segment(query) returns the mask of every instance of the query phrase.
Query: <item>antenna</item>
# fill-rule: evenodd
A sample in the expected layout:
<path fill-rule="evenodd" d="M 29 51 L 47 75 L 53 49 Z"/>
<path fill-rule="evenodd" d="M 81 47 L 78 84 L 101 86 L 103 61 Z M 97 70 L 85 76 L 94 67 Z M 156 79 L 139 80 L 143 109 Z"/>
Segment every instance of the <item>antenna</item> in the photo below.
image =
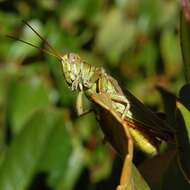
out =
<path fill-rule="evenodd" d="M 5 36 L 13 40 L 18 41 L 19 41 L 33 47 L 40 50 L 41 51 L 55 57 L 59 59 L 60 61 L 61 59 L 62 58 L 53 53 L 44 48 L 39 47 L 29 42 L 23 40 L 10 35 L 7 35 Z"/>
<path fill-rule="evenodd" d="M 49 46 L 49 48 L 52 52 L 52 53 L 56 55 L 56 56 L 61 58 L 61 56 L 56 49 L 51 46 L 49 42 L 38 33 L 29 23 L 26 22 L 28 21 L 22 20 L 22 22 L 26 25 L 40 38 L 45 44 L 45 46 L 46 44 L 48 48 Z"/>

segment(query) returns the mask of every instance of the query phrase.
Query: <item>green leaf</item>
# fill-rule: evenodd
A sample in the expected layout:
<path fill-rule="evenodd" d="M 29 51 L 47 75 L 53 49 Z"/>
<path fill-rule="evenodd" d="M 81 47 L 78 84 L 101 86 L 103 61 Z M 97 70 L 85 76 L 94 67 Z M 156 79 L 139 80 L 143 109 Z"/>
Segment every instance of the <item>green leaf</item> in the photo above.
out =
<path fill-rule="evenodd" d="M 41 79 L 37 78 L 38 77 L 34 77 L 26 81 L 25 79 L 19 80 L 17 79 L 12 82 L 9 93 L 8 106 L 8 111 L 10 122 L 12 128 L 14 133 L 15 133 L 19 132 L 25 123 L 31 116 L 35 111 L 39 109 L 46 108 L 50 105 L 49 93 L 48 89 L 44 84 Z"/>
<path fill-rule="evenodd" d="M 179 68 L 181 68 L 181 54 L 180 50 L 179 39 L 178 34 L 177 36 L 175 32 L 172 28 L 172 30 L 169 30 L 168 28 L 164 30 L 163 31 L 161 35 L 160 44 L 160 49 L 162 57 L 164 63 L 165 71 L 169 74 L 167 75 L 171 75 L 175 73 L 178 73 Z"/>
<path fill-rule="evenodd" d="M 181 13 L 180 26 L 180 37 L 181 45 L 183 60 L 185 76 L 187 82 L 190 82 L 190 53 L 189 55 L 190 49 L 190 25 L 187 21 L 183 13 Z"/>
<path fill-rule="evenodd" d="M 64 126 L 69 126 L 69 123 L 68 118 L 65 113 L 60 119 L 58 124 L 55 131 L 54 129 L 51 134 L 51 139 L 49 139 L 46 150 L 44 153 L 44 155 L 41 159 L 40 166 L 40 170 L 45 171 L 43 172 L 48 172 L 48 185 L 53 188 L 58 189 L 63 189 L 58 186 L 60 186 L 64 184 L 66 188 L 62 188 L 67 190 L 72 189 L 72 188 L 78 178 L 83 168 L 83 150 L 80 146 L 73 144 L 73 139 L 74 141 L 77 137 L 73 135 L 71 140 L 71 136 L 69 132 L 70 131 L 68 127 L 67 128 Z M 70 168 L 73 158 L 74 154 L 76 160 L 72 166 L 72 168 Z M 76 161 L 81 163 L 76 165 Z M 73 153 L 76 152 L 76 154 Z M 75 151 L 78 150 L 77 152 Z M 72 173 L 71 175 L 69 174 Z"/>
<path fill-rule="evenodd" d="M 84 167 L 84 161 L 85 153 L 83 149 L 79 146 L 76 146 L 73 151 L 70 158 L 69 162 L 66 168 L 65 167 L 66 171 L 64 176 L 65 177 L 60 180 L 56 187 L 56 189 L 61 190 L 65 189 L 66 190 L 72 190 L 74 187 L 75 183 L 81 174 Z M 80 190 L 80 187 L 79 188 Z"/>
<path fill-rule="evenodd" d="M 105 54 L 112 63 L 117 64 L 121 55 L 133 44 L 135 40 L 136 32 L 137 32 L 135 23 L 125 17 L 122 13 L 122 12 L 116 9 L 112 9 L 107 15 L 104 19 L 102 23 L 101 29 L 99 30 L 97 38 L 96 43 L 97 48 L 101 51 L 105 53 Z"/>
<path fill-rule="evenodd" d="M 190 183 L 190 161 L 189 163 L 190 157 L 190 112 L 184 105 L 179 102 L 177 102 L 177 108 L 179 109 L 179 113 L 177 115 L 177 132 L 176 134 L 178 146 L 178 157 L 180 168 L 182 169 L 182 173 L 183 173 L 187 181 Z"/>
<path fill-rule="evenodd" d="M 150 188 L 146 182 L 143 178 L 134 164 L 130 165 L 132 166 L 132 173 L 130 177 L 130 180 L 127 179 L 126 185 L 125 188 L 122 186 L 121 185 L 121 189 L 128 190 L 150 190 Z"/>
<path fill-rule="evenodd" d="M 56 112 L 52 111 L 43 112 L 45 111 L 40 111 L 35 113 L 28 123 L 25 126 L 18 136 L 16 136 L 9 148 L 2 164 L 0 168 L 0 189 L 5 190 L 23 190 L 27 188 L 31 181 L 36 171 L 36 167 L 38 163 L 41 156 L 42 156 L 47 143 L 51 137 L 51 133 L 54 128 L 57 124 L 59 116 Z"/>
<path fill-rule="evenodd" d="M 56 125 L 56 130 L 53 130 L 51 134 L 51 138 L 47 145 L 47 148 L 45 152 L 44 157 L 42 157 L 43 162 L 40 163 L 40 167 L 45 171 L 48 172 L 52 172 L 50 175 L 50 181 L 51 179 L 51 178 L 55 178 L 55 175 L 53 174 L 56 170 L 57 175 L 59 171 L 60 172 L 63 173 L 65 172 L 61 169 L 64 168 L 65 168 L 69 157 L 72 151 L 72 144 L 68 130 L 66 130 L 63 119 L 60 119 L 60 120 L 57 126 Z"/>
<path fill-rule="evenodd" d="M 150 190 L 150 188 L 139 172 L 137 168 L 136 169 L 135 165 L 132 165 L 132 175 L 134 182 L 134 186 L 135 186 L 134 190 Z"/>
<path fill-rule="evenodd" d="M 103 180 L 107 179 L 111 174 L 112 167 L 113 161 L 110 155 L 106 146 L 102 146 L 102 144 L 101 143 L 96 145 L 96 150 L 92 152 L 90 152 L 87 165 L 91 172 L 91 178 L 92 183 L 97 183 L 102 181 Z"/>
<path fill-rule="evenodd" d="M 8 55 L 9 59 L 16 60 L 18 59 L 21 60 L 28 56 L 34 55 L 38 50 L 28 45 L 18 41 L 14 41 L 12 45 L 9 51 L 8 50 Z M 41 41 L 39 38 L 28 26 L 24 25 L 23 30 L 20 37 L 19 38 L 25 41 L 33 44 L 37 46 L 40 46 Z M 28 23 L 40 34 L 42 34 L 42 28 L 41 23 L 37 20 L 32 20 L 32 21 Z"/>

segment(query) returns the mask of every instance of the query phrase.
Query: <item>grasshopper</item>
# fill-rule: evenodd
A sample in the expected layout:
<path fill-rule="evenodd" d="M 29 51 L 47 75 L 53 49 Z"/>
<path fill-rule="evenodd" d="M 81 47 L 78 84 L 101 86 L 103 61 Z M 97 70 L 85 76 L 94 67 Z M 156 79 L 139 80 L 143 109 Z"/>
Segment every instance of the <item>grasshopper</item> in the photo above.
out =
<path fill-rule="evenodd" d="M 79 116 L 89 113 L 90 111 L 94 111 L 106 138 L 119 154 L 120 153 L 124 158 L 124 164 L 120 181 L 120 186 L 116 189 L 121 190 L 125 190 L 131 175 L 131 166 L 133 155 L 133 144 L 137 145 L 142 151 L 152 156 L 157 154 L 159 151 L 159 146 L 162 140 L 170 142 L 174 140 L 174 133 L 169 126 L 154 113 L 143 105 L 139 100 L 128 91 L 124 94 L 116 80 L 108 74 L 104 69 L 88 64 L 75 53 L 69 53 L 62 55 L 55 49 L 30 25 L 26 21 L 22 21 L 44 42 L 47 48 L 40 48 L 31 43 L 25 41 L 11 36 L 7 36 L 13 39 L 25 43 L 57 58 L 62 64 L 63 75 L 68 85 L 72 91 L 79 91 L 76 103 L 76 108 Z M 93 110 L 84 110 L 83 105 L 83 94 L 91 101 L 94 103 L 95 107 Z"/>

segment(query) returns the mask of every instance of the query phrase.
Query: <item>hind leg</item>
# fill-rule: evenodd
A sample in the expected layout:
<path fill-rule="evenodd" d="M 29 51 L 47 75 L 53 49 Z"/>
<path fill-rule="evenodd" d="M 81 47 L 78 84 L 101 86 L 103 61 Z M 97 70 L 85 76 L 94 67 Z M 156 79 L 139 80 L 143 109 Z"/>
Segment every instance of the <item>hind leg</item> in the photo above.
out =
<path fill-rule="evenodd" d="M 124 123 L 125 131 L 125 132 L 128 138 L 128 152 L 126 156 L 125 157 L 123 166 L 120 179 L 120 185 L 118 185 L 116 190 L 128 190 L 133 189 L 133 185 L 132 172 L 132 165 L 133 153 L 133 149 L 134 147 L 132 138 L 129 132 L 128 128 Z"/>

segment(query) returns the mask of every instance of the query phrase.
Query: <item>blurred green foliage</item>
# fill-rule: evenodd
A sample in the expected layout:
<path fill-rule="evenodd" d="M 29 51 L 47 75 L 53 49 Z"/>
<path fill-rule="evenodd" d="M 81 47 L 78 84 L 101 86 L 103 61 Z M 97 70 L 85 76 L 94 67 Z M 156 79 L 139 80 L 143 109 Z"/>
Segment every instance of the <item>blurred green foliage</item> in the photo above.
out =
<path fill-rule="evenodd" d="M 118 184 L 122 162 L 110 148 L 102 144 L 103 135 L 100 130 L 93 114 L 78 118 L 75 109 L 75 102 L 76 94 L 69 89 L 63 77 L 61 65 L 55 58 L 45 55 L 38 50 L 16 41 L 12 41 L 5 37 L 6 33 L 40 46 L 44 45 L 31 30 L 20 21 L 25 19 L 56 48 L 61 52 L 73 51 L 77 53 L 92 65 L 103 66 L 121 85 L 123 89 L 128 88 L 133 94 L 151 107 L 156 111 L 162 110 L 161 100 L 158 92 L 154 88 L 158 83 L 176 94 L 184 83 L 184 77 L 179 40 L 179 17 L 180 7 L 177 0 L 142 0 L 117 0 L 111 1 L 103 0 L 67 0 L 15 1 L 1 0 L 0 5 L 0 138 L 0 189 L 4 190 L 41 189 L 65 190 L 78 189 L 113 189 Z M 138 152 L 135 162 L 141 164 L 145 158 Z M 86 107 L 91 104 L 86 100 Z"/>

